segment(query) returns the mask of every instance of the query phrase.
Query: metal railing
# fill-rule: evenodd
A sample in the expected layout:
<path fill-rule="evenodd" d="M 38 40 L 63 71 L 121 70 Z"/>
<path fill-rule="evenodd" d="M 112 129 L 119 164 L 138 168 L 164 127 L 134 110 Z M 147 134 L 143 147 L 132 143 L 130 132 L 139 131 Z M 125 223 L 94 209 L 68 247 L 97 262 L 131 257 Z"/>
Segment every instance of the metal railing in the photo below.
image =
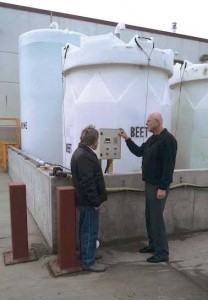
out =
<path fill-rule="evenodd" d="M 1 167 L 6 170 L 7 168 L 7 147 L 8 145 L 12 145 L 15 147 L 20 148 L 21 143 L 20 132 L 20 120 L 17 118 L 12 118 L 0 117 L 0 167 Z"/>

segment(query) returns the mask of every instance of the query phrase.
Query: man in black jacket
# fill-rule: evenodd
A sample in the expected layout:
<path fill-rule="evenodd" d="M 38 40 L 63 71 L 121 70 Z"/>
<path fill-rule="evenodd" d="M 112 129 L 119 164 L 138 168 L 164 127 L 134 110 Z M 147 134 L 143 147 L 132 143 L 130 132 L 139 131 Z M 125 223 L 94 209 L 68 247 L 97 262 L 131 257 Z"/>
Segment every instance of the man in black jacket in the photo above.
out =
<path fill-rule="evenodd" d="M 169 259 L 169 250 L 164 220 L 163 217 L 163 213 L 171 182 L 175 164 L 177 149 L 177 142 L 173 135 L 163 128 L 163 122 L 161 114 L 156 112 L 149 115 L 147 121 L 147 130 L 153 134 L 148 140 L 139 147 L 130 139 L 125 131 L 121 128 L 120 135 L 125 139 L 128 149 L 135 155 L 142 158 L 142 177 L 145 182 L 146 208 L 145 206 L 146 225 L 149 241 L 149 245 L 139 250 L 142 253 L 153 253 L 155 254 L 146 260 L 149 262 L 156 263 L 170 260 Z"/>
<path fill-rule="evenodd" d="M 97 149 L 99 134 L 95 127 L 90 125 L 82 130 L 79 147 L 73 153 L 71 161 L 71 168 L 73 183 L 76 190 L 77 200 L 77 204 L 80 212 L 79 229 L 80 253 L 80 257 L 83 269 L 88 271 L 97 272 L 105 271 L 105 266 L 96 262 L 95 261 L 96 243 L 98 235 L 99 225 L 99 210 L 103 202 L 107 200 L 107 196 L 104 179 L 100 163 L 96 155 L 93 151 Z"/>

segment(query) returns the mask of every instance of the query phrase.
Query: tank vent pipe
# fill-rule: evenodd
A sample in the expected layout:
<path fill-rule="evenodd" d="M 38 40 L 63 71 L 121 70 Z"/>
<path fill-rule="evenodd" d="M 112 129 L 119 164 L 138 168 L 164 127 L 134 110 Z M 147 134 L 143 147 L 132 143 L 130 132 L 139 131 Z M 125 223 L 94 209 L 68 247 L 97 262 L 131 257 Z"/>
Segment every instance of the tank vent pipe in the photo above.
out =
<path fill-rule="evenodd" d="M 50 24 L 50 28 L 56 30 L 60 29 L 59 28 L 59 26 L 57 22 L 53 22 Z"/>

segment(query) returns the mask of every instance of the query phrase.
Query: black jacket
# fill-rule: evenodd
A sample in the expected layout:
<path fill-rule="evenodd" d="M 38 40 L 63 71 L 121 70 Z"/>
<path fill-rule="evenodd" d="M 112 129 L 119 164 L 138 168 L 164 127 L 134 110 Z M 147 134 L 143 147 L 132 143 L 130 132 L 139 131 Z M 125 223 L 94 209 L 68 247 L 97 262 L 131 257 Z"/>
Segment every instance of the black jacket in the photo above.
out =
<path fill-rule="evenodd" d="M 71 163 L 71 168 L 73 183 L 76 190 L 77 198 L 77 204 L 81 206 L 88 206 L 99 207 L 103 202 L 107 200 L 107 196 L 104 179 L 101 167 L 98 159 L 95 153 L 87 146 L 83 144 L 79 144 L 78 148 L 74 152 L 72 156 Z"/>
<path fill-rule="evenodd" d="M 163 129 L 159 135 L 153 135 L 144 143 L 140 147 L 135 144 L 130 138 L 125 141 L 130 151 L 135 155 L 139 157 L 143 156 L 142 163 L 142 177 L 144 181 L 150 184 L 154 185 L 158 185 L 159 188 L 164 190 L 168 188 L 168 187 L 172 181 L 172 177 L 175 165 L 176 156 L 177 150 L 177 142 L 173 135 L 166 130 L 168 129 Z"/>

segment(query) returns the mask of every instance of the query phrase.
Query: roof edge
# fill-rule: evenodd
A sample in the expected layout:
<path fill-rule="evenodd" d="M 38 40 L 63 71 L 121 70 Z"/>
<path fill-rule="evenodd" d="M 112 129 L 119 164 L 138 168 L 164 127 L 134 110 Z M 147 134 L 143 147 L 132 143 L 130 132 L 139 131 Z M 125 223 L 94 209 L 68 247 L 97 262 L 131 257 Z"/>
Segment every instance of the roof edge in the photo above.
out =
<path fill-rule="evenodd" d="M 88 17 L 84 17 L 82 16 L 69 14 L 60 12 L 42 9 L 30 7 L 19 5 L 9 3 L 1 2 L 0 3 L 0 7 L 8 8 L 12 9 L 25 11 L 43 14 L 51 16 L 71 18 L 71 19 L 83 21 L 96 23 L 105 25 L 116 26 L 117 22 L 103 20 L 101 19 L 96 19 Z M 208 39 L 192 36 L 182 34 L 174 33 L 167 31 L 163 31 L 155 29 L 142 27 L 133 25 L 126 24 L 126 28 L 129 29 L 141 31 L 158 34 L 173 37 L 181 38 L 185 39 L 198 41 L 208 43 Z"/>

